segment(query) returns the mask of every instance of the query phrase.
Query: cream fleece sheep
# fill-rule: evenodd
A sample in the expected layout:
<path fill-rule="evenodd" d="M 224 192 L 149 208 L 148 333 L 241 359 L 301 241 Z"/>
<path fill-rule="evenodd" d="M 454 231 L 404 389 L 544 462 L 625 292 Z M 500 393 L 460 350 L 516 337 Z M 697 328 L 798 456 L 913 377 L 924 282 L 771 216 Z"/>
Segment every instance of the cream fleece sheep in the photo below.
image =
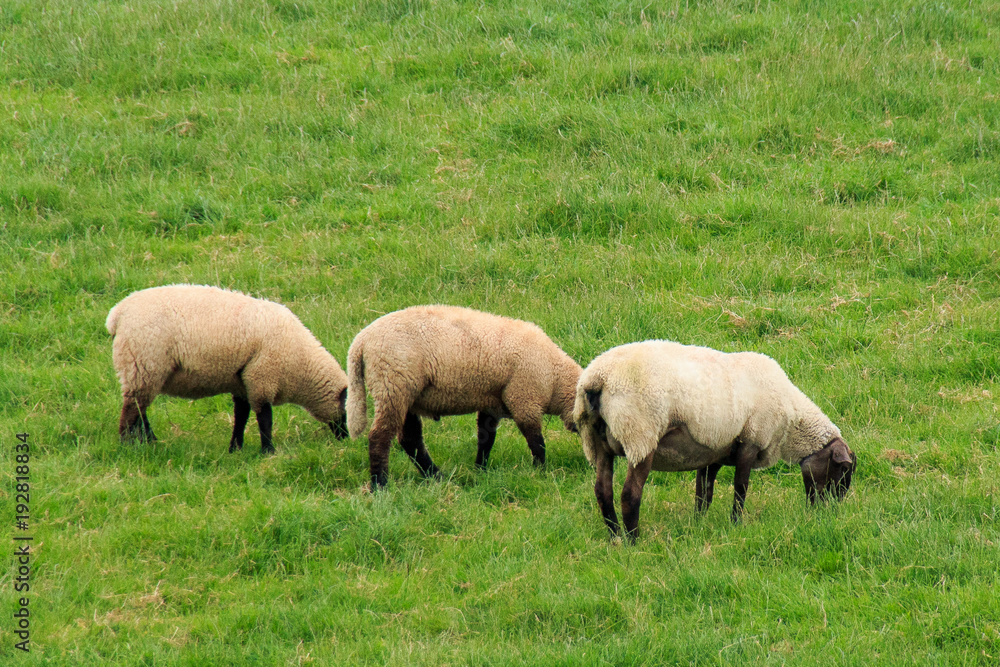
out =
<path fill-rule="evenodd" d="M 371 323 L 356 336 L 348 352 L 349 397 L 346 412 L 351 437 L 359 437 L 367 427 L 365 385 L 371 393 L 375 404 L 374 421 L 368 437 L 372 488 L 386 484 L 389 446 L 395 437 L 424 476 L 438 474 L 423 443 L 421 416 L 434 418 L 478 412 L 478 441 L 477 466 L 485 466 L 494 442 L 498 420 L 507 417 L 514 420 L 526 440 L 537 465 L 545 464 L 545 446 L 540 427 L 543 414 L 560 415 L 568 429 L 575 430 L 572 415 L 575 387 L 581 368 L 534 324 L 459 307 L 443 306 L 417 306 L 387 314 Z"/>
<path fill-rule="evenodd" d="M 619 531 L 611 487 L 614 455 L 627 457 L 628 471 L 622 494 L 622 512 L 628 536 L 635 537 L 643 486 L 650 469 L 672 471 L 697 470 L 697 509 L 704 510 L 710 505 L 715 476 L 722 465 L 736 465 L 733 521 L 741 514 L 751 468 L 766 468 L 781 459 L 801 464 L 808 496 L 814 501 L 818 490 L 842 497 L 849 486 L 855 460 L 837 428 L 810 399 L 792 384 L 776 361 L 764 355 L 750 352 L 726 353 L 702 347 L 655 340 L 615 347 L 596 358 L 582 373 L 577 387 L 574 412 L 586 456 L 597 471 L 595 491 L 606 523 L 614 535 Z"/>
<path fill-rule="evenodd" d="M 329 425 L 339 439 L 346 436 L 345 409 L 347 378 L 341 367 L 291 311 L 283 305 L 215 287 L 190 285 L 169 285 L 134 292 L 111 309 L 105 325 L 113 338 L 113 362 L 122 386 L 124 403 L 118 429 L 123 440 L 136 436 L 145 440 L 155 440 L 145 411 L 158 394 L 195 399 L 229 392 L 233 397 L 236 416 L 229 451 L 242 448 L 245 427 L 251 408 L 256 414 L 264 453 L 273 452 L 271 406 L 290 402 L 302 406 L 316 419 Z"/>

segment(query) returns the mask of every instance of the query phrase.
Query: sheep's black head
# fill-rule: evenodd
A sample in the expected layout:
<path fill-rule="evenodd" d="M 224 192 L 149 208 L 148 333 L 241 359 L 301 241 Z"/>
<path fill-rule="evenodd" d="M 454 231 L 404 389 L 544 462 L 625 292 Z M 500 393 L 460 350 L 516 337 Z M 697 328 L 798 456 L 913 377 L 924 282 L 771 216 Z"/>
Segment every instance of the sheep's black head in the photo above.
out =
<path fill-rule="evenodd" d="M 347 388 L 345 387 L 339 394 L 337 399 L 340 411 L 340 416 L 333 421 L 329 421 L 329 426 L 337 439 L 341 440 L 348 437 L 348 433 L 346 413 L 346 402 Z"/>
<path fill-rule="evenodd" d="M 343 415 L 335 421 L 327 422 L 337 440 L 342 440 L 348 437 L 348 432 L 346 414 Z"/>
<path fill-rule="evenodd" d="M 822 449 L 802 460 L 800 464 L 802 470 L 806 493 L 811 503 L 815 503 L 817 499 L 828 495 L 839 500 L 843 499 L 850 486 L 853 472 L 856 467 L 856 456 L 841 438 L 835 438 Z"/>

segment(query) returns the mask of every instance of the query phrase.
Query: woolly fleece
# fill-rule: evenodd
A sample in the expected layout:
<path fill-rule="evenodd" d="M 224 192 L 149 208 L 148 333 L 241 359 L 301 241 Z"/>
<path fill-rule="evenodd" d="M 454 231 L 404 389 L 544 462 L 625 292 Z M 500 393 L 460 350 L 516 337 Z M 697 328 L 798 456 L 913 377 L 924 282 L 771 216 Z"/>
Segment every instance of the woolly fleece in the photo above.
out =
<path fill-rule="evenodd" d="M 708 348 L 658 340 L 621 345 L 598 356 L 582 373 L 577 388 L 574 412 L 580 431 L 585 455 L 593 466 L 598 439 L 595 417 L 588 402 L 587 393 L 600 393 L 599 415 L 604 419 L 611 447 L 621 449 L 633 467 L 655 450 L 653 469 L 675 471 L 696 469 L 727 457 L 736 438 L 761 449 L 753 468 L 766 468 L 780 459 L 795 463 L 821 449 L 834 438 L 841 437 L 840 431 L 808 397 L 793 385 L 779 365 L 768 356 L 754 352 L 724 353 Z M 669 429 L 684 425 L 691 439 L 674 437 L 663 440 Z"/>
<path fill-rule="evenodd" d="M 159 394 L 195 399 L 227 392 L 246 399 L 256 413 L 266 404 L 294 403 L 301 406 L 320 422 L 329 423 L 343 416 L 342 397 L 348 379 L 338 363 L 290 310 L 281 304 L 210 286 L 171 285 L 136 291 L 111 308 L 105 325 L 113 338 L 113 360 L 125 400 L 147 405 Z"/>
<path fill-rule="evenodd" d="M 542 414 L 560 415 L 567 428 L 573 429 L 572 411 L 575 387 L 581 368 L 535 324 L 460 307 L 434 305 L 411 307 L 382 316 L 357 334 L 348 352 L 349 391 L 347 409 L 349 431 L 352 438 L 361 436 L 367 428 L 365 385 L 374 399 L 376 424 L 382 418 L 394 433 L 400 429 L 407 411 L 434 418 L 483 411 L 521 423 L 541 423 Z"/>

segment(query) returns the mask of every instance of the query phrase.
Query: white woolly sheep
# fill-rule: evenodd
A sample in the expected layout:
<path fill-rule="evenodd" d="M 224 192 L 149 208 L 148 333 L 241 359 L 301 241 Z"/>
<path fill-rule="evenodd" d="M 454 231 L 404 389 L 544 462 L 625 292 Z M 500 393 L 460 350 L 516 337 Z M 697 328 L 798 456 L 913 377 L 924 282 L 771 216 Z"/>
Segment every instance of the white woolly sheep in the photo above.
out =
<path fill-rule="evenodd" d="M 793 385 L 776 361 L 760 353 L 725 353 L 703 347 L 656 340 L 618 346 L 600 355 L 583 371 L 577 386 L 574 414 L 587 458 L 597 471 L 595 494 L 605 522 L 613 536 L 620 532 L 612 494 L 613 457 L 626 456 L 628 465 L 621 501 L 626 537 L 636 539 L 642 491 L 650 470 L 680 471 L 697 470 L 696 510 L 706 511 L 711 503 L 716 475 L 722 465 L 735 465 L 733 521 L 737 522 L 742 512 L 751 468 L 766 468 L 781 459 L 801 465 L 807 495 L 811 502 L 828 492 L 840 500 L 849 488 L 856 460 L 837 428 L 809 398 Z"/>
<path fill-rule="evenodd" d="M 170 285 L 133 292 L 111 309 L 105 325 L 113 338 L 113 362 L 122 386 L 123 406 L 118 430 L 123 441 L 137 437 L 148 442 L 156 440 L 145 412 L 158 394 L 194 399 L 225 393 L 232 393 L 235 416 L 229 451 L 241 450 L 250 409 L 256 413 L 263 453 L 273 453 L 271 406 L 290 402 L 304 407 L 315 419 L 328 424 L 339 440 L 346 436 L 345 410 L 347 378 L 341 367 L 291 311 L 283 305 L 215 287 L 190 285 Z"/>
<path fill-rule="evenodd" d="M 478 412 L 478 447 L 476 466 L 486 467 L 500 418 L 512 418 L 527 442 L 536 466 L 545 464 L 545 446 L 541 428 L 543 414 L 559 415 L 568 429 L 575 430 L 572 414 L 575 388 L 581 369 L 537 325 L 464 308 L 447 306 L 416 306 L 384 315 L 367 326 L 354 339 L 348 353 L 347 368 L 349 380 L 347 419 L 351 437 L 359 437 L 367 427 L 366 383 L 374 401 L 374 420 L 368 437 L 372 489 L 386 485 L 389 447 L 395 437 L 424 477 L 439 474 L 423 443 L 421 416 L 434 418 Z"/>

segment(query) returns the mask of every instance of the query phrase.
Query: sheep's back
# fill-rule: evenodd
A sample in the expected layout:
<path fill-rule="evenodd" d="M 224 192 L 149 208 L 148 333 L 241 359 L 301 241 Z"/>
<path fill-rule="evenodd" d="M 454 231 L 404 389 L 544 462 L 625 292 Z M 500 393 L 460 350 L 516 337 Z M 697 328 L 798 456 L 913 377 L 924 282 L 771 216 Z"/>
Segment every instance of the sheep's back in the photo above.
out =
<path fill-rule="evenodd" d="M 510 381 L 523 373 L 551 386 L 553 350 L 562 352 L 538 327 L 530 323 L 463 308 L 444 306 L 417 306 L 387 314 L 369 325 L 364 332 L 366 376 L 371 372 L 388 376 L 405 376 L 410 381 L 429 388 L 424 398 L 430 412 L 433 408 L 463 410 L 481 404 L 480 396 L 498 397 Z M 465 397 L 470 405 L 457 406 Z"/>
<path fill-rule="evenodd" d="M 643 415 L 660 440 L 672 429 L 682 424 L 696 443 L 717 451 L 726 450 L 741 432 L 756 400 L 756 389 L 732 355 L 701 347 L 682 345 L 667 341 L 644 341 L 614 348 L 595 360 L 584 374 L 601 373 L 605 375 L 601 399 L 602 414 L 611 427 L 614 412 Z"/>
<path fill-rule="evenodd" d="M 289 310 L 279 304 L 212 287 L 180 285 L 147 289 L 132 294 L 119 304 L 115 338 L 115 349 L 127 349 L 129 355 L 146 368 L 172 370 L 174 375 L 165 389 L 165 393 L 193 397 L 208 395 L 219 383 L 231 382 L 255 355 L 270 347 L 287 346 L 289 337 L 311 336 Z M 229 391 L 228 385 L 216 388 Z"/>

